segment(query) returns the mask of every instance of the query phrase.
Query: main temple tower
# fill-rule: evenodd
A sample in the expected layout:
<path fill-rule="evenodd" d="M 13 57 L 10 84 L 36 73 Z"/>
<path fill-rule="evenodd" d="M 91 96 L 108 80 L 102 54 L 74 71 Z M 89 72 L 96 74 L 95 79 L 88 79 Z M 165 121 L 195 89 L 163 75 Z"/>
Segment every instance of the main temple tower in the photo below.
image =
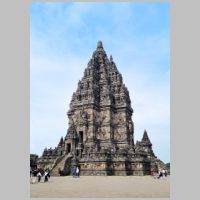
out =
<path fill-rule="evenodd" d="M 118 148 L 128 148 L 133 147 L 133 123 L 131 118 L 133 111 L 131 107 L 131 103 L 128 90 L 123 83 L 122 76 L 119 72 L 111 56 L 108 58 L 103 48 L 102 42 L 99 40 L 98 45 L 91 58 L 86 69 L 85 69 L 83 78 L 79 81 L 77 90 L 73 95 L 70 105 L 70 109 L 68 113 L 69 123 L 69 130 L 73 129 L 78 135 L 79 143 L 84 143 L 85 146 L 94 146 L 99 149 L 103 147 Z"/>
<path fill-rule="evenodd" d="M 58 169 L 62 169 L 65 173 L 69 173 L 70 169 L 75 165 L 80 167 L 81 175 L 141 175 L 150 174 L 151 171 L 156 169 L 155 161 L 156 159 L 152 149 L 152 145 L 149 139 L 146 130 L 145 132 L 142 141 L 134 145 L 134 125 L 132 119 L 133 110 L 131 106 L 131 102 L 128 89 L 123 82 L 123 79 L 114 62 L 112 56 L 108 58 L 104 49 L 101 41 L 99 41 L 97 47 L 87 65 L 82 78 L 78 83 L 77 89 L 73 94 L 70 104 L 70 108 L 67 113 L 69 121 L 69 127 L 65 139 L 61 138 L 58 146 L 53 150 L 45 150 L 41 159 L 42 166 L 50 166 L 51 170 L 55 174 Z"/>

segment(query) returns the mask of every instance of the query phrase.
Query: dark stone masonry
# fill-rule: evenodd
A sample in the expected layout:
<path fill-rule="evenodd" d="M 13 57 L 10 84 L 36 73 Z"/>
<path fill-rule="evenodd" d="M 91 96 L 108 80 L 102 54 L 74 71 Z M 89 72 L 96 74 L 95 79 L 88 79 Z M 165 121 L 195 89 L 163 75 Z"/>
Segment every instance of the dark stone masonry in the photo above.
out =
<path fill-rule="evenodd" d="M 128 89 L 123 82 L 123 79 L 114 62 L 112 56 L 108 58 L 101 42 L 99 40 L 97 48 L 94 52 L 84 72 L 83 78 L 79 81 L 77 90 L 73 93 L 68 113 L 69 125 L 65 138 L 61 138 L 57 148 L 44 149 L 42 156 L 38 160 L 39 166 L 43 168 L 49 168 L 52 175 L 56 175 L 60 168 L 65 174 L 69 174 L 72 166 L 80 166 L 80 175 L 149 175 L 154 172 L 157 172 L 159 167 L 162 163 L 154 154 L 150 140 L 145 129 L 142 141 L 134 143 L 134 124 L 132 120 L 133 110 L 131 106 L 131 102 Z"/>

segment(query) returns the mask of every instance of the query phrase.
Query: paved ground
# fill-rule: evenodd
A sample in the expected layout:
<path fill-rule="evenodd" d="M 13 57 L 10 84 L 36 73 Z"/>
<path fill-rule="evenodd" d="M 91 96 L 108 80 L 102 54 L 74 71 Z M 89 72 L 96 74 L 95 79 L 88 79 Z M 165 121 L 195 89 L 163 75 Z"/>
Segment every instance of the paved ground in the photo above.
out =
<path fill-rule="evenodd" d="M 30 184 L 30 195 L 32 198 L 37 197 L 54 197 L 52 198 L 61 197 L 91 197 L 103 198 L 127 197 L 131 198 L 132 197 L 170 197 L 170 176 L 163 180 L 154 179 L 153 177 L 149 176 L 140 177 L 138 176 L 83 176 L 79 178 L 65 177 L 51 177 L 48 183 L 44 183 L 43 181 L 40 183 Z"/>

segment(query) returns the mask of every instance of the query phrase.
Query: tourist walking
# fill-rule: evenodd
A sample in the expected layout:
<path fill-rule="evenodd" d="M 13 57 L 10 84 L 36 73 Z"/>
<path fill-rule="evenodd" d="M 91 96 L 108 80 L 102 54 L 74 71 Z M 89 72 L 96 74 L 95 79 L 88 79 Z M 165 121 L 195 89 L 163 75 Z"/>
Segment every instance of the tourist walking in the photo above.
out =
<path fill-rule="evenodd" d="M 32 171 L 31 171 L 30 177 L 32 185 L 33 184 L 37 182 L 37 175 L 38 171 L 36 170 Z"/>
<path fill-rule="evenodd" d="M 166 176 L 166 174 L 165 176 L 166 172 L 164 168 L 162 170 L 162 176 L 164 180 Z"/>
<path fill-rule="evenodd" d="M 165 169 L 165 177 L 167 177 L 167 169 Z"/>
<path fill-rule="evenodd" d="M 74 179 L 76 176 L 76 168 L 75 165 L 72 169 L 72 175 Z"/>
<path fill-rule="evenodd" d="M 50 178 L 49 170 L 46 169 L 44 173 L 44 182 L 47 182 L 48 180 L 48 178 Z"/>
<path fill-rule="evenodd" d="M 38 180 L 39 183 L 40 181 L 42 176 L 40 171 L 39 170 L 37 174 Z"/>
<path fill-rule="evenodd" d="M 79 167 L 77 165 L 76 170 L 76 177 L 79 177 Z"/>
<path fill-rule="evenodd" d="M 163 177 L 162 170 L 163 169 L 159 170 L 158 179 L 162 179 Z"/>

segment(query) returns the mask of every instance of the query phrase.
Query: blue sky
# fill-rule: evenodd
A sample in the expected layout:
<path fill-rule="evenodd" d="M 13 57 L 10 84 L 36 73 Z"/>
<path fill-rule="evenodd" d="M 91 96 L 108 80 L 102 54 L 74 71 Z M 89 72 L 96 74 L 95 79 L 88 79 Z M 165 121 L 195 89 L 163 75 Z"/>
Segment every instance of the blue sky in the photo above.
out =
<path fill-rule="evenodd" d="M 30 152 L 39 154 L 40 156 L 45 147 L 55 147 L 59 141 L 60 137 L 66 135 L 68 124 L 67 113 L 72 94 L 76 90 L 78 82 L 83 76 L 83 72 L 97 45 L 98 40 L 102 40 L 104 48 L 109 57 L 111 53 L 118 69 L 122 74 L 124 82 L 129 89 L 132 106 L 134 110 L 133 119 L 135 126 L 135 131 L 134 135 L 135 141 L 141 139 L 144 129 L 146 129 L 153 144 L 153 150 L 158 157 L 165 162 L 170 162 L 170 36 L 170 3 L 137 3 L 133 2 L 121 3 L 82 3 L 78 2 L 74 3 L 46 3 L 32 2 L 30 9 L 30 122 Z"/>

